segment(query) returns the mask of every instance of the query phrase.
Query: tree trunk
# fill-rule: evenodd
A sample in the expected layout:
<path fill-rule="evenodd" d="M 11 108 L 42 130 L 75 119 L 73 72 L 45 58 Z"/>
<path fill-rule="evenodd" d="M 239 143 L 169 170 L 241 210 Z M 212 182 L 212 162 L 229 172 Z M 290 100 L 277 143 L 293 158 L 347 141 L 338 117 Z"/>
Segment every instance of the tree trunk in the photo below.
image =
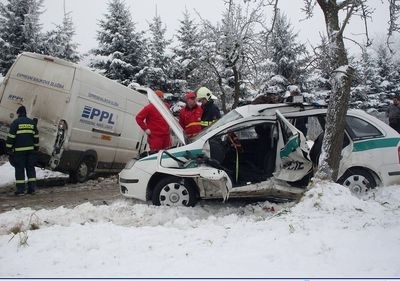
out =
<path fill-rule="evenodd" d="M 317 0 L 324 14 L 330 46 L 329 50 L 331 61 L 331 69 L 334 70 L 331 77 L 331 81 L 332 88 L 329 100 L 326 121 L 325 132 L 319 166 L 315 178 L 321 180 L 337 181 L 337 178 L 343 142 L 345 123 L 345 119 L 347 111 L 350 93 L 350 88 L 354 73 L 354 69 L 348 66 L 348 62 L 346 50 L 344 45 L 342 31 L 339 25 L 339 10 L 336 1 Z"/>

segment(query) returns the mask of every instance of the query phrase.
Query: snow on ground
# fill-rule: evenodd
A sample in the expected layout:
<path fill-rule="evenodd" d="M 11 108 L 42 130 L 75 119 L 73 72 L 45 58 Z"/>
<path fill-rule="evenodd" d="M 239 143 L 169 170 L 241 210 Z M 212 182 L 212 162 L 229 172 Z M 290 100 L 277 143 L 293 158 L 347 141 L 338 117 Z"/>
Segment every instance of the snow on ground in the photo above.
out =
<path fill-rule="evenodd" d="M 15 171 L 13 166 L 11 166 L 9 162 L 7 162 L 2 165 L 0 165 L 0 188 L 8 186 L 15 184 L 15 178 L 14 171 Z M 36 175 L 37 179 L 41 179 L 57 177 L 67 177 L 69 176 L 62 173 L 52 171 L 38 168 L 36 168 Z"/>
<path fill-rule="evenodd" d="M 383 187 L 370 194 L 369 199 L 362 200 L 355 197 L 344 187 L 336 184 L 319 184 L 308 192 L 299 203 L 274 204 L 268 202 L 250 203 L 236 202 L 224 204 L 217 201 L 202 201 L 193 208 L 156 207 L 135 201 L 122 199 L 109 206 L 94 206 L 88 203 L 69 209 L 62 207 L 52 210 L 33 210 L 26 208 L 0 214 L 0 277 L 231 277 L 382 277 L 400 277 L 400 186 Z M 11 227 L 18 225 L 23 228 L 29 227 L 29 222 L 38 229 L 25 231 L 28 238 L 26 245 L 21 245 L 24 235 L 7 234 Z"/>

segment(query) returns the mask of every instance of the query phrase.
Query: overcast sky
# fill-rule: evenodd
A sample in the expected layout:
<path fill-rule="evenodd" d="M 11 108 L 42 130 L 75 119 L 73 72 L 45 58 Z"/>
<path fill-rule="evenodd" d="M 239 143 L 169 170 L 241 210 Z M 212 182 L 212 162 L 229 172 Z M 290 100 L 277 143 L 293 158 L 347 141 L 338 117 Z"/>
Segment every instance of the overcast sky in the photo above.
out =
<path fill-rule="evenodd" d="M 179 20 L 183 18 L 182 14 L 186 7 L 196 20 L 198 17 L 194 11 L 198 11 L 202 17 L 216 23 L 221 17 L 221 12 L 224 8 L 224 0 L 124 0 L 130 9 L 134 21 L 138 30 L 147 30 L 149 21 L 153 18 L 156 12 L 160 15 L 163 22 L 167 27 L 167 35 L 170 39 L 179 27 Z M 98 20 L 103 18 L 103 16 L 107 11 L 107 0 L 66 0 L 66 10 L 72 12 L 72 16 L 76 29 L 76 34 L 75 41 L 80 44 L 79 49 L 80 52 L 85 52 L 97 46 L 97 42 L 95 38 L 98 27 Z M 324 21 L 318 5 L 315 9 L 315 15 L 312 19 L 302 20 L 305 16 L 301 9 L 304 4 L 303 0 L 281 0 L 279 3 L 280 9 L 286 13 L 296 32 L 299 32 L 299 39 L 305 43 L 309 42 L 315 45 L 320 42 L 319 32 L 325 30 Z M 379 0 L 371 0 L 372 5 L 376 8 L 375 15 L 372 22 L 369 23 L 369 29 L 372 37 L 379 37 L 382 41 L 387 29 L 388 12 Z M 41 18 L 45 30 L 53 28 L 55 23 L 60 25 L 63 15 L 63 0 L 44 0 L 44 7 L 45 11 Z M 348 31 L 348 36 L 354 39 L 358 38 L 361 43 L 364 37 L 357 35 L 363 32 L 362 24 L 358 19 L 354 18 Z M 349 48 L 355 51 L 359 50 L 353 44 L 347 43 Z M 267 16 L 270 11 L 266 11 Z"/>

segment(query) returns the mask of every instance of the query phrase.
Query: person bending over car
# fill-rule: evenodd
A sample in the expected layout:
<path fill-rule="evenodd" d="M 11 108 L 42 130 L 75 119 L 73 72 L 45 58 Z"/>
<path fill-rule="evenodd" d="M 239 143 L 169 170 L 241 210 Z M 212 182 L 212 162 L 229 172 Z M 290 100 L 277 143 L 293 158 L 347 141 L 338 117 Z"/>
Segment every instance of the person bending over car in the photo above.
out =
<path fill-rule="evenodd" d="M 147 142 L 149 145 L 151 152 L 155 152 L 160 150 L 165 149 L 171 146 L 170 130 L 169 126 L 165 120 L 153 104 L 150 103 L 143 108 L 136 116 L 136 121 L 137 123 L 147 135 Z M 159 98 L 163 100 L 165 94 L 160 90 L 156 90 L 155 92 Z M 169 109 L 169 106 L 166 102 L 165 104 Z"/>

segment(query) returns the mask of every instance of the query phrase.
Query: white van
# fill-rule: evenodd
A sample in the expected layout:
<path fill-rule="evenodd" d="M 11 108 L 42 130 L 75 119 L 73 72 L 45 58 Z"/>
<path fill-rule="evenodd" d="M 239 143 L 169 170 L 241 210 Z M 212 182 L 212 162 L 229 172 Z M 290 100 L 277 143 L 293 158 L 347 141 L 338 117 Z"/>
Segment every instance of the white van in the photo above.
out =
<path fill-rule="evenodd" d="M 135 114 L 148 102 L 146 94 L 128 88 L 76 64 L 48 56 L 25 52 L 20 54 L 0 85 L 0 144 L 3 148 L 9 130 L 9 126 L 16 117 L 16 110 L 21 105 L 26 106 L 28 118 L 37 118 L 40 142 L 38 166 L 49 168 L 68 173 L 74 181 L 84 182 L 94 172 L 119 172 L 128 160 L 138 155 L 145 149 L 146 141 L 142 131 L 135 121 Z"/>

